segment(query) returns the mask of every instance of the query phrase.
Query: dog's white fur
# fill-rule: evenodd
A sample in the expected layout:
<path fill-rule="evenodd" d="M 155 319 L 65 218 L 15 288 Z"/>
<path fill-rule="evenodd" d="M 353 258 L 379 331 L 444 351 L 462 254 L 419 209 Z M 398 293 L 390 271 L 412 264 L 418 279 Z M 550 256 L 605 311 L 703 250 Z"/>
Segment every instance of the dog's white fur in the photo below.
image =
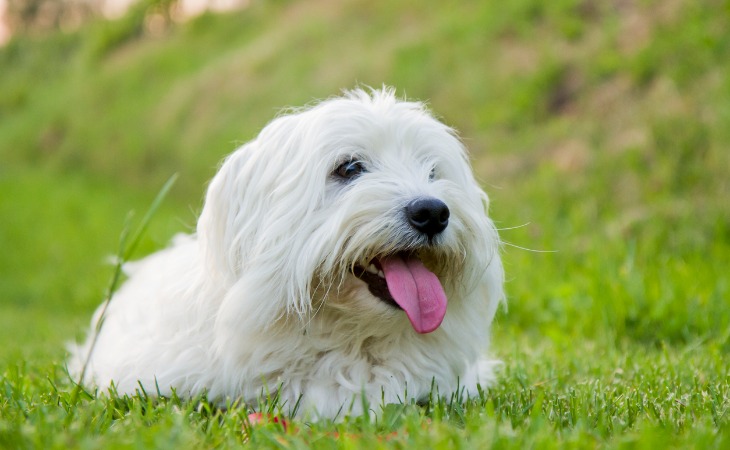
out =
<path fill-rule="evenodd" d="M 203 393 L 216 400 L 238 399 L 253 403 L 264 392 L 278 391 L 279 399 L 291 408 L 301 398 L 301 410 L 331 418 L 342 412 L 358 413 L 362 393 L 372 405 L 428 397 L 434 383 L 442 396 L 464 387 L 470 393 L 491 380 L 493 363 L 486 358 L 491 320 L 503 296 L 503 276 L 497 231 L 487 215 L 488 200 L 471 173 L 466 152 L 453 130 L 432 117 L 423 104 L 397 100 L 391 88 L 367 91 L 357 89 L 305 109 L 292 111 L 270 122 L 256 139 L 230 154 L 210 184 L 195 235 L 178 235 L 170 247 L 124 267 L 129 278 L 111 300 L 86 373 L 85 384 L 104 389 L 114 384 L 119 393 L 133 393 L 142 385 L 148 394 L 193 396 Z M 373 257 L 406 249 L 418 252 L 423 263 L 439 277 L 448 299 L 448 310 L 441 326 L 430 334 L 417 334 L 402 311 L 374 297 L 352 270 L 357 263 L 366 266 Z M 451 212 L 448 227 L 431 241 L 408 225 L 401 210 L 408 201 L 425 195 L 445 201 Z M 95 313 L 86 343 L 71 346 L 70 374 L 79 377 L 102 307 Z M 346 183 L 332 174 L 339 163 L 353 157 L 364 162 L 368 172 Z"/>

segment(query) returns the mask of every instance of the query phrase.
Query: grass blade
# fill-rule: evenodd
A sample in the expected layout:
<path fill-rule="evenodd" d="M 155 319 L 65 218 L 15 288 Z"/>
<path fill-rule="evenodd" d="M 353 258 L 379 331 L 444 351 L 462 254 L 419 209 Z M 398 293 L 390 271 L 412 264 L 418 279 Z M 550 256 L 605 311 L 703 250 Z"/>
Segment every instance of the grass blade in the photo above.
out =
<path fill-rule="evenodd" d="M 85 358 L 79 378 L 75 382 L 75 386 L 71 397 L 69 413 L 67 417 L 67 425 L 73 418 L 73 414 L 81 392 L 85 376 L 103 324 L 108 307 L 119 284 L 121 278 L 123 265 L 127 262 L 137 247 L 147 229 L 152 218 L 157 211 L 177 179 L 177 174 L 174 174 L 163 186 L 148 209 L 134 233 L 130 235 L 130 229 L 131 213 L 127 218 L 125 225 L 120 236 L 119 247 L 116 255 L 113 275 L 108 286 L 100 315 L 94 329 L 89 350 Z"/>

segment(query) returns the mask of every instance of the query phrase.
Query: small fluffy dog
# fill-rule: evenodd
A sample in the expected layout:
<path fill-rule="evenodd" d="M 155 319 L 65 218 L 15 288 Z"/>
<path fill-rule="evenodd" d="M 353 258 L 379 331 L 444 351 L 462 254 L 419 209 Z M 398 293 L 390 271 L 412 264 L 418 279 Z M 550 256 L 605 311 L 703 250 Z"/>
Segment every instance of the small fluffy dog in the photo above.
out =
<path fill-rule="evenodd" d="M 124 267 L 129 278 L 113 296 L 87 367 L 85 384 L 105 389 L 113 384 L 119 393 L 134 393 L 141 385 L 148 394 L 191 396 L 203 393 L 218 401 L 239 399 L 251 404 L 264 393 L 275 393 L 289 409 L 299 402 L 299 412 L 327 417 L 361 413 L 362 395 L 371 405 L 427 398 L 435 385 L 442 396 L 463 388 L 472 393 L 491 379 L 493 363 L 486 358 L 491 323 L 503 295 L 503 275 L 497 231 L 487 215 L 488 198 L 473 178 L 465 149 L 452 129 L 435 119 L 423 104 L 397 100 L 391 88 L 367 91 L 357 89 L 305 109 L 293 111 L 270 122 L 256 139 L 230 154 L 210 184 L 195 235 L 177 236 L 170 247 Z M 87 342 L 71 347 L 70 374 L 80 376 L 102 308 L 94 314 Z"/>

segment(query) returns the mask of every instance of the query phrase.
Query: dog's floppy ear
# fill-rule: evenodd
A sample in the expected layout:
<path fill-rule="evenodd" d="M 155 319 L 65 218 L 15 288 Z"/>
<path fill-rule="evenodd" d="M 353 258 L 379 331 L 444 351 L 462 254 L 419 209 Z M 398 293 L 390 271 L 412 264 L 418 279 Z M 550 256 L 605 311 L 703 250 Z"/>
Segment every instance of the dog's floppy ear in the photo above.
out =
<path fill-rule="evenodd" d="M 204 207 L 198 223 L 198 236 L 208 277 L 225 289 L 218 319 L 222 325 L 240 328 L 248 324 L 259 329 L 266 326 L 287 313 L 305 316 L 311 307 L 310 287 L 317 263 L 317 251 L 307 247 L 313 245 L 308 237 L 316 227 L 310 216 L 321 199 L 324 184 L 315 183 L 319 172 L 311 170 L 310 154 L 300 148 L 310 144 L 298 131 L 299 120 L 295 114 L 278 118 L 264 128 L 257 139 L 239 149 L 226 159 L 209 186 Z"/>
<path fill-rule="evenodd" d="M 245 179 L 244 168 L 251 152 L 250 144 L 239 149 L 227 157 L 211 182 L 206 195 L 203 209 L 198 221 L 197 234 L 205 264 L 206 274 L 220 281 L 229 280 L 235 277 L 240 265 L 238 250 L 233 247 L 234 232 L 232 228 L 236 222 L 236 217 L 241 206 L 238 198 L 245 189 Z"/>

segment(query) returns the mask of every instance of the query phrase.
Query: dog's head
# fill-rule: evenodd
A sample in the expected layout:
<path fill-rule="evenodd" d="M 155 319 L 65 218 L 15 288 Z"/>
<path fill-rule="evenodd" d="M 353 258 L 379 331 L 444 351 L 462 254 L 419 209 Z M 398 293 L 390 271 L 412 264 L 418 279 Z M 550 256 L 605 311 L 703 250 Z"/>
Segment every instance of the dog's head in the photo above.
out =
<path fill-rule="evenodd" d="M 422 104 L 397 100 L 390 89 L 367 92 L 358 89 L 303 110 L 291 111 L 268 124 L 256 139 L 231 154 L 211 183 L 197 230 L 210 275 L 229 287 L 220 317 L 242 322 L 240 302 L 248 302 L 247 312 L 257 311 L 258 320 L 271 321 L 290 315 L 305 317 L 319 308 L 347 308 L 377 319 L 406 314 L 415 330 L 423 334 L 439 328 L 449 302 L 456 302 L 479 287 L 489 264 L 497 257 L 498 236 L 486 213 L 488 199 L 473 178 L 465 149 L 452 129 L 435 119 Z"/>

